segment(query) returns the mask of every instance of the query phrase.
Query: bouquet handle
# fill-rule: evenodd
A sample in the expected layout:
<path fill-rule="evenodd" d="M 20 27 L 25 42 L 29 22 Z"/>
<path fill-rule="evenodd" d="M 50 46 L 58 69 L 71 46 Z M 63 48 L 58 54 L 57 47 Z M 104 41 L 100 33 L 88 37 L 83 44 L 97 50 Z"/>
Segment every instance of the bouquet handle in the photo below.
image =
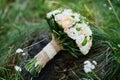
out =
<path fill-rule="evenodd" d="M 37 71 L 39 73 L 40 72 L 43 67 L 44 69 L 44 67 L 47 63 L 49 61 L 61 50 L 64 48 L 60 45 L 59 40 L 54 37 L 54 35 L 52 35 L 52 39 L 39 53 L 32 59 L 27 63 L 25 67 L 27 70 L 28 71 L 32 74 L 35 74 Z"/>

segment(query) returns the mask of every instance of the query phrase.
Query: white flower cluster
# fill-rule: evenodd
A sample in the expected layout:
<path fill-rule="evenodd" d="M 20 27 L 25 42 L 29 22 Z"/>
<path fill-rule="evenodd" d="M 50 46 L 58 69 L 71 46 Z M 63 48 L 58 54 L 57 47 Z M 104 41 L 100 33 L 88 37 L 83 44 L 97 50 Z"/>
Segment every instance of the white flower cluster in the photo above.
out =
<path fill-rule="evenodd" d="M 60 10 L 55 10 L 51 12 L 50 11 L 47 15 L 47 18 L 50 19 L 53 15 L 55 20 L 59 25 L 61 25 L 64 31 L 71 39 L 75 40 L 75 41 L 81 52 L 82 53 L 85 55 L 88 53 L 92 45 L 92 38 L 91 40 L 92 33 L 91 29 L 89 27 L 84 21 L 80 22 L 81 21 L 81 17 L 84 17 L 82 16 L 81 15 L 77 13 L 73 13 L 71 9 L 66 9 L 62 10 L 58 9 Z"/>
<path fill-rule="evenodd" d="M 19 47 L 16 51 L 16 53 L 23 53 L 23 50 L 20 48 Z"/>
<path fill-rule="evenodd" d="M 21 71 L 20 72 L 22 71 L 21 67 L 16 65 L 15 67 L 14 65 L 14 69 L 17 71 Z"/>
<path fill-rule="evenodd" d="M 95 61 L 89 62 L 91 61 L 86 60 L 84 63 L 84 68 L 83 69 L 85 73 L 93 72 L 92 71 L 94 68 L 95 70 L 95 66 L 97 65 L 97 62 Z"/>
<path fill-rule="evenodd" d="M 17 54 L 22 53 L 22 56 L 24 56 L 28 54 L 24 52 L 23 49 L 19 48 L 16 50 L 16 53 L 19 53 Z"/>

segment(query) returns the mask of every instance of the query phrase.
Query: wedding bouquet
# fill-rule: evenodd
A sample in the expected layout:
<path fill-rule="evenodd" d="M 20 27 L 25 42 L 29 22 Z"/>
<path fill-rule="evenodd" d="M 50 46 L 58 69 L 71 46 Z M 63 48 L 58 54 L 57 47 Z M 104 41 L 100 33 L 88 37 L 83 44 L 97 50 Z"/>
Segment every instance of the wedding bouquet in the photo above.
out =
<path fill-rule="evenodd" d="M 63 47 L 73 54 L 73 55 L 77 57 L 79 54 L 80 56 L 80 52 L 85 55 L 88 53 L 92 45 L 92 32 L 90 28 L 87 24 L 87 23 L 84 19 L 86 18 L 77 13 L 71 12 L 73 11 L 69 9 L 59 10 L 61 9 L 57 10 L 51 12 L 47 14 L 47 20 L 50 26 L 52 31 L 57 37 L 60 41 Z M 78 46 L 79 50 L 77 48 Z"/>
<path fill-rule="evenodd" d="M 33 59 L 29 61 L 29 63 L 25 66 L 28 71 L 32 74 L 36 74 L 36 71 L 38 74 L 41 70 L 47 63 L 50 60 L 61 50 L 65 50 L 72 54 L 75 57 L 79 57 L 80 55 L 84 55 L 88 54 L 90 49 L 91 49 L 92 43 L 92 32 L 89 26 L 88 27 L 88 23 L 85 19 L 85 17 L 84 17 L 79 14 L 74 12 L 70 9 L 58 9 L 48 13 L 46 19 L 49 25 L 52 32 L 53 33 L 51 42 L 50 42 L 36 55 Z"/>

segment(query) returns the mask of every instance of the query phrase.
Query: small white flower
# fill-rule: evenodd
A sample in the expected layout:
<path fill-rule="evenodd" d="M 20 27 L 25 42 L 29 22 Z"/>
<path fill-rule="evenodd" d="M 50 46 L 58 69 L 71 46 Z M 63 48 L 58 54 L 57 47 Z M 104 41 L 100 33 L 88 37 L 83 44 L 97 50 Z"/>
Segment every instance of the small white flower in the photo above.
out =
<path fill-rule="evenodd" d="M 88 68 L 92 69 L 94 65 L 92 67 L 92 63 L 90 62 L 86 64 L 85 63 L 84 68 Z"/>
<path fill-rule="evenodd" d="M 87 64 L 92 63 L 88 60 L 84 61 L 84 64 Z"/>
<path fill-rule="evenodd" d="M 85 73 L 93 72 L 92 71 L 92 69 L 88 68 L 84 68 Z"/>
<path fill-rule="evenodd" d="M 95 69 L 95 65 L 91 65 L 91 69 Z"/>
<path fill-rule="evenodd" d="M 95 64 L 91 63 L 89 60 L 85 60 L 87 61 L 84 61 L 84 68 L 83 69 L 85 73 L 93 72 L 92 71 L 94 68 L 95 70 Z M 97 63 L 96 60 L 95 62 Z M 93 61 L 92 60 L 92 62 L 93 62 Z"/>
<path fill-rule="evenodd" d="M 16 71 L 20 71 L 21 72 L 22 71 L 21 67 L 20 67 L 16 65 L 15 67 L 14 65 L 14 67 Z"/>
<path fill-rule="evenodd" d="M 20 48 L 19 47 L 16 51 L 16 53 L 22 53 L 24 51 Z"/>
<path fill-rule="evenodd" d="M 112 7 L 109 7 L 109 10 L 112 10 Z"/>
<path fill-rule="evenodd" d="M 27 53 L 22 53 L 22 57 L 23 56 L 27 55 Z"/>
<path fill-rule="evenodd" d="M 107 4 L 105 3 L 104 2 L 103 7 L 107 7 Z"/>
<path fill-rule="evenodd" d="M 96 61 L 92 61 L 93 64 L 96 65 L 97 65 L 97 62 Z"/>

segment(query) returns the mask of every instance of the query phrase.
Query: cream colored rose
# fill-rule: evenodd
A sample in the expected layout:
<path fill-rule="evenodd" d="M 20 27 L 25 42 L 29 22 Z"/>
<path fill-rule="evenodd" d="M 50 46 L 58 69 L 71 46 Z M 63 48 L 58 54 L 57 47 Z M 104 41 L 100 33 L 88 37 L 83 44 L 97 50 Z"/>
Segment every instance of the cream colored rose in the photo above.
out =
<path fill-rule="evenodd" d="M 55 16 L 55 20 L 58 24 L 62 25 L 62 27 L 64 30 L 65 31 L 71 27 L 72 27 L 75 22 L 74 22 L 73 18 L 69 16 L 64 16 L 63 14 L 59 14 Z"/>
<path fill-rule="evenodd" d="M 64 30 L 65 31 L 71 27 L 72 27 L 75 22 L 74 22 L 73 18 L 69 17 L 66 17 L 62 19 L 62 27 Z"/>

